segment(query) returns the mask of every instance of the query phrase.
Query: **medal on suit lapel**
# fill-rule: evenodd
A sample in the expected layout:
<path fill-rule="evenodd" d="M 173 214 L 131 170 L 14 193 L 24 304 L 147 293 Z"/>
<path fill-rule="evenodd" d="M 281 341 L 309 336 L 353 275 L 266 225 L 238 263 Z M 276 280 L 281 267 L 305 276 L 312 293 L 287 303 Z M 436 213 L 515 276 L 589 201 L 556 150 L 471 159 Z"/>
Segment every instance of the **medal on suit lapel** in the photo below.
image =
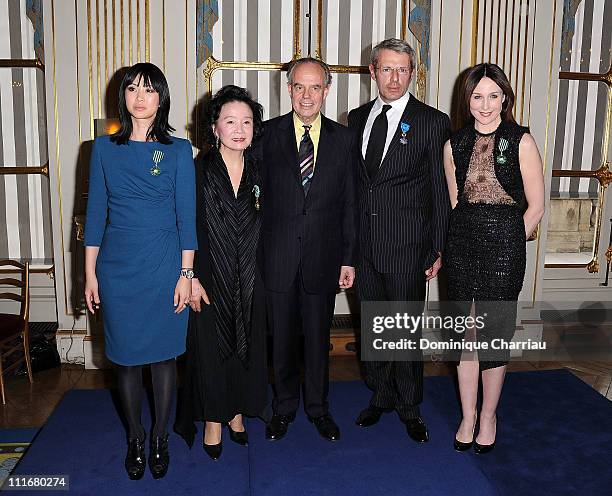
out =
<path fill-rule="evenodd" d="M 402 145 L 406 145 L 408 143 L 406 135 L 410 128 L 410 124 L 403 122 L 401 122 L 400 127 L 402 134 L 400 138 L 400 142 Z"/>
<path fill-rule="evenodd" d="M 509 145 L 509 141 L 504 138 L 501 138 L 499 142 L 498 147 L 500 153 L 497 157 L 496 160 L 500 165 L 504 165 L 507 163 L 507 159 L 504 154 L 504 152 L 508 149 Z"/>
<path fill-rule="evenodd" d="M 150 174 L 153 176 L 158 176 L 161 172 L 161 170 L 158 165 L 162 160 L 164 155 L 163 151 L 159 150 L 155 150 L 153 153 L 153 159 L 154 165 L 150 170 Z"/>

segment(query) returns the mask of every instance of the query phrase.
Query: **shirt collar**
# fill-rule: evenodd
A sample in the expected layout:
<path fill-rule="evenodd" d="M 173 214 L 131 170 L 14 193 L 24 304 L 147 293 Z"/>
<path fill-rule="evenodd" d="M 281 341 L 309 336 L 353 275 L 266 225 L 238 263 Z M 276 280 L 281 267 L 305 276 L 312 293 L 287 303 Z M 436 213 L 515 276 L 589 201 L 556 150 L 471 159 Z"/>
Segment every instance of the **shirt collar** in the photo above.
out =
<path fill-rule="evenodd" d="M 295 112 L 292 112 L 294 128 L 299 131 L 303 133 L 303 126 L 305 125 L 297 115 Z M 310 133 L 316 132 L 320 129 L 321 125 L 321 113 L 319 112 L 315 120 L 311 123 Z"/>
<path fill-rule="evenodd" d="M 409 100 L 410 96 L 410 92 L 406 90 L 406 92 L 402 97 L 388 104 L 392 106 L 392 110 L 398 110 L 402 113 Z M 374 110 L 377 111 L 387 104 L 383 101 L 379 95 L 376 100 L 374 106 Z"/>

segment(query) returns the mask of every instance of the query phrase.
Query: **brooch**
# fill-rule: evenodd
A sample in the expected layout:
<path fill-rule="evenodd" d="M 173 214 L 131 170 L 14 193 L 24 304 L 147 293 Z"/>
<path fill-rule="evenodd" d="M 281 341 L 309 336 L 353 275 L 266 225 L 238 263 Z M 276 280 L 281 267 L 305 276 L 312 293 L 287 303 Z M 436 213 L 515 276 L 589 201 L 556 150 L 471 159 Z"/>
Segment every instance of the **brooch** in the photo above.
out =
<path fill-rule="evenodd" d="M 162 161 L 164 154 L 163 152 L 159 150 L 155 150 L 153 153 L 153 159 L 154 165 L 150 170 L 150 174 L 153 176 L 157 176 L 161 173 L 161 169 L 159 168 L 158 163 Z"/>
<path fill-rule="evenodd" d="M 406 135 L 410 128 L 410 124 L 403 122 L 401 122 L 400 127 L 402 134 L 400 138 L 400 142 L 402 145 L 406 145 L 408 143 Z"/>
<path fill-rule="evenodd" d="M 498 145 L 498 149 L 500 153 L 496 158 L 496 162 L 500 164 L 500 165 L 504 165 L 507 163 L 507 159 L 504 153 L 508 148 L 509 147 L 509 143 L 507 139 L 503 138 L 501 138 Z"/>
<path fill-rule="evenodd" d="M 252 191 L 254 195 L 255 199 L 255 209 L 258 210 L 260 209 L 260 205 L 259 200 L 261 192 L 259 187 L 256 183 L 253 187 Z"/>

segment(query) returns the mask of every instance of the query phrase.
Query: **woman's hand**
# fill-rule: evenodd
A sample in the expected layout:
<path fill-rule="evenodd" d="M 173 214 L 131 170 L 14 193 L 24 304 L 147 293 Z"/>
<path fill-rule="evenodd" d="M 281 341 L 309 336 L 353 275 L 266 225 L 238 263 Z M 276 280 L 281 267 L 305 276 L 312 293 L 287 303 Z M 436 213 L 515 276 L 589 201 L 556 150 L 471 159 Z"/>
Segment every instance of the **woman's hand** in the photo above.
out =
<path fill-rule="evenodd" d="M 210 301 L 205 290 L 197 278 L 193 278 L 191 284 L 191 307 L 194 311 L 199 312 L 201 311 L 201 299 L 208 305 L 210 305 Z"/>
<path fill-rule="evenodd" d="M 92 314 L 95 314 L 95 310 L 99 310 L 100 300 L 98 290 L 98 283 L 96 275 L 86 276 L 86 281 L 84 294 L 87 307 Z"/>
<path fill-rule="evenodd" d="M 180 276 L 175 288 L 174 297 L 174 307 L 176 307 L 174 313 L 178 314 L 188 307 L 190 303 L 191 287 L 191 281 L 185 277 Z"/>

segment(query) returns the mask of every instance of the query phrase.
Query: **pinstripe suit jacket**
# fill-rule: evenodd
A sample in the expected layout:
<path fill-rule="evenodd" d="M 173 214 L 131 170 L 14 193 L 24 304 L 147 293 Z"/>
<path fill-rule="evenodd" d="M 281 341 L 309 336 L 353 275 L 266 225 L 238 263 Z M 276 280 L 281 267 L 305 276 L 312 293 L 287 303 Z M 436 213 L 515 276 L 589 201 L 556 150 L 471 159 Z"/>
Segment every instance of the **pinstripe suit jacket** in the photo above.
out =
<path fill-rule="evenodd" d="M 444 247 L 451 207 L 443 167 L 443 145 L 450 135 L 450 121 L 447 115 L 419 101 L 411 94 L 389 148 L 373 181 L 368 177 L 361 151 L 364 128 L 374 101 L 351 111 L 348 116 L 349 127 L 357 134 L 356 144 L 358 153 L 357 164 L 359 183 L 360 223 L 360 254 L 370 259 L 378 273 L 404 273 L 423 270 L 431 266 Z M 410 128 L 406 135 L 407 144 L 400 144 L 401 132 L 400 127 L 402 122 L 409 124 Z"/>
<path fill-rule="evenodd" d="M 353 165 L 356 158 L 353 136 L 349 129 L 323 116 L 313 179 L 308 193 L 305 197 L 299 173 L 298 156 L 292 112 L 265 122 L 263 136 L 258 149 L 262 160 L 262 203 L 263 217 L 260 238 L 259 264 L 266 289 L 281 292 L 287 291 L 293 282 L 301 264 L 303 287 L 310 293 L 334 292 L 338 287 L 339 274 L 341 265 L 356 266 L 358 241 L 357 180 Z"/>

